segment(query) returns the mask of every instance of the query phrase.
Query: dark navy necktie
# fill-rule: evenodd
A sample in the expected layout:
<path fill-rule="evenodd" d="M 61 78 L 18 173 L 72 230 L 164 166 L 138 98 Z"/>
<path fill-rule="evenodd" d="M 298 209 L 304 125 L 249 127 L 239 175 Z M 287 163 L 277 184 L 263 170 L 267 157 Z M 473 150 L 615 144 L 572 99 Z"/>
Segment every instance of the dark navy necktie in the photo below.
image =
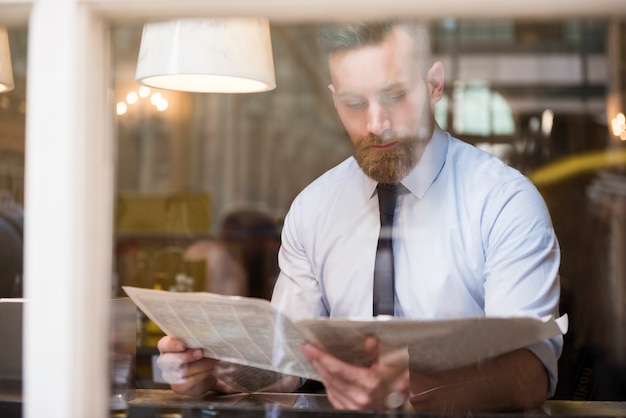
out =
<path fill-rule="evenodd" d="M 381 225 L 376 254 L 374 273 L 373 300 L 373 312 L 374 316 L 381 315 L 394 315 L 394 263 L 392 243 L 392 235 L 394 214 L 396 205 L 397 189 L 397 184 L 391 184 L 379 183 L 377 187 L 377 192 L 379 204 L 380 220 Z"/>

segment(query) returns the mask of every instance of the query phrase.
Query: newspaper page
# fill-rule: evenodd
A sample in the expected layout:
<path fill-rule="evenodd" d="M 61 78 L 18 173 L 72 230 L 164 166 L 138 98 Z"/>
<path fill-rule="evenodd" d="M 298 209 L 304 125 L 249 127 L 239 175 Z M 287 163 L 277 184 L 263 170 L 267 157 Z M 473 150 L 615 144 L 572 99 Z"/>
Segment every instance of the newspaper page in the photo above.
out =
<path fill-rule="evenodd" d="M 227 296 L 204 292 L 172 292 L 124 286 L 124 290 L 137 306 L 166 334 L 181 339 L 189 348 L 202 348 L 206 357 L 219 359 L 229 363 L 318 380 L 318 376 L 301 352 L 299 347 L 305 340 L 299 331 L 289 319 L 273 308 L 267 300 L 243 297 Z M 239 367 L 235 371 L 248 382 L 254 378 L 248 374 L 251 370 Z M 250 387 L 240 380 L 238 385 Z"/>
<path fill-rule="evenodd" d="M 557 319 L 542 320 L 526 317 L 487 317 L 423 320 L 387 317 L 364 320 L 325 318 L 304 319 L 294 322 L 273 307 L 269 301 L 255 298 L 226 296 L 209 293 L 180 293 L 129 287 L 123 288 L 139 308 L 167 334 L 181 339 L 190 347 L 203 348 L 205 356 L 244 366 L 319 380 L 318 376 L 298 348 L 304 341 L 311 341 L 342 360 L 357 365 L 366 366 L 372 362 L 364 348 L 365 338 L 371 334 L 379 338 L 382 362 L 402 365 L 410 362 L 411 369 L 424 373 L 433 373 L 477 363 L 481 361 L 567 332 L 567 315 Z M 239 373 L 252 379 L 249 369 L 238 369 Z"/>
<path fill-rule="evenodd" d="M 558 336 L 567 332 L 569 318 L 565 315 L 557 319 L 542 320 L 528 317 L 483 317 L 448 319 L 420 320 L 386 317 L 381 317 L 371 320 L 347 320 L 327 318 L 309 319 L 298 321 L 297 325 L 307 340 L 315 342 L 344 361 L 358 364 L 359 358 L 367 363 L 367 358 L 362 348 L 365 338 L 370 334 L 378 337 L 383 358 L 387 355 L 390 361 L 403 361 L 399 353 L 407 348 L 411 369 L 423 373 L 434 373 L 478 363 L 486 359 L 527 346 L 540 341 Z"/>

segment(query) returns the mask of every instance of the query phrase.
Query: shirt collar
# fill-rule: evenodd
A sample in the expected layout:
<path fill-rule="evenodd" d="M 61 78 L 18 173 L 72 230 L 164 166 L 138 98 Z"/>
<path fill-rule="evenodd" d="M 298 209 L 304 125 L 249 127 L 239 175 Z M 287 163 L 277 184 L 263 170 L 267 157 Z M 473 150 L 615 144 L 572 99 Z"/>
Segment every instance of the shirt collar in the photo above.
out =
<path fill-rule="evenodd" d="M 432 137 L 425 149 L 421 159 L 414 168 L 401 182 L 410 192 L 420 199 L 425 195 L 430 186 L 436 179 L 444 165 L 447 152 L 449 139 L 447 134 L 435 123 Z M 370 198 L 374 196 L 377 184 L 377 182 L 364 175 L 365 185 L 366 189 L 369 193 Z"/>
<path fill-rule="evenodd" d="M 435 124 L 432 137 L 425 149 L 422 157 L 415 167 L 401 182 L 410 192 L 420 199 L 422 199 L 431 185 L 436 179 L 444 165 L 446 158 L 449 140 L 448 135 Z"/>

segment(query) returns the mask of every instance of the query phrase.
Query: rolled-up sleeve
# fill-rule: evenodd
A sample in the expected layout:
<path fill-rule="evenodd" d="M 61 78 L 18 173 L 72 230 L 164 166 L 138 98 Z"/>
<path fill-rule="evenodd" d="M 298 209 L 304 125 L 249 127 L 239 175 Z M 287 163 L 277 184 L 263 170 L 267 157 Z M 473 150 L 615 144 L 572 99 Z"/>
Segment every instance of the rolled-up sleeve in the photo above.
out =
<path fill-rule="evenodd" d="M 559 279 L 560 249 L 546 205 L 536 188 L 526 178 L 518 178 L 505 184 L 490 197 L 490 204 L 485 208 L 482 234 L 485 244 L 485 315 L 493 316 L 526 315 L 539 318 L 552 317 L 556 319 L 559 315 L 560 283 Z M 541 360 L 549 374 L 550 380 L 548 396 L 553 396 L 557 381 L 557 361 L 561 354 L 563 342 L 562 337 L 556 337 L 526 347 Z"/>

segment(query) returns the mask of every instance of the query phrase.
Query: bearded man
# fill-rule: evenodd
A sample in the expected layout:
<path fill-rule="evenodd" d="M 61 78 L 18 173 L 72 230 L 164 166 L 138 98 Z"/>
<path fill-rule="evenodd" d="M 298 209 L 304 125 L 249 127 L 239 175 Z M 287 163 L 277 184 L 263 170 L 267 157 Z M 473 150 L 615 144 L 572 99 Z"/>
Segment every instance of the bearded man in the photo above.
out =
<path fill-rule="evenodd" d="M 296 197 L 285 220 L 279 257 L 280 272 L 271 303 L 295 319 L 315 317 L 368 318 L 380 314 L 420 319 L 526 315 L 540 318 L 557 316 L 560 291 L 558 273 L 561 252 L 545 204 L 534 186 L 524 176 L 494 157 L 450 136 L 436 125 L 432 109 L 444 93 L 444 68 L 440 62 L 432 62 L 427 28 L 413 22 L 394 21 L 325 27 L 320 36 L 328 58 L 333 103 L 354 147 L 354 155 L 319 177 Z M 407 405 L 418 410 L 451 412 L 520 410 L 540 406 L 554 391 L 557 379 L 557 361 L 563 345 L 560 336 L 502 355 L 476 365 L 433 374 L 388 367 L 379 360 L 378 341 L 373 337 L 365 343 L 374 360 L 365 368 L 343 362 L 313 344 L 306 343 L 301 349 L 321 377 L 329 400 L 339 409 L 383 409 Z M 189 366 L 182 382 L 171 387 L 183 393 L 198 393 L 220 387 L 220 382 L 207 376 L 214 363 L 192 350 L 186 350 L 180 341 L 165 338 L 160 345 L 163 367 Z M 379 270 L 390 270 L 379 266 L 380 232 L 387 228 L 393 231 L 387 263 L 392 265 L 393 287 L 386 291 L 376 283 Z M 398 195 L 390 207 L 390 226 L 383 225 L 382 194 Z"/>

